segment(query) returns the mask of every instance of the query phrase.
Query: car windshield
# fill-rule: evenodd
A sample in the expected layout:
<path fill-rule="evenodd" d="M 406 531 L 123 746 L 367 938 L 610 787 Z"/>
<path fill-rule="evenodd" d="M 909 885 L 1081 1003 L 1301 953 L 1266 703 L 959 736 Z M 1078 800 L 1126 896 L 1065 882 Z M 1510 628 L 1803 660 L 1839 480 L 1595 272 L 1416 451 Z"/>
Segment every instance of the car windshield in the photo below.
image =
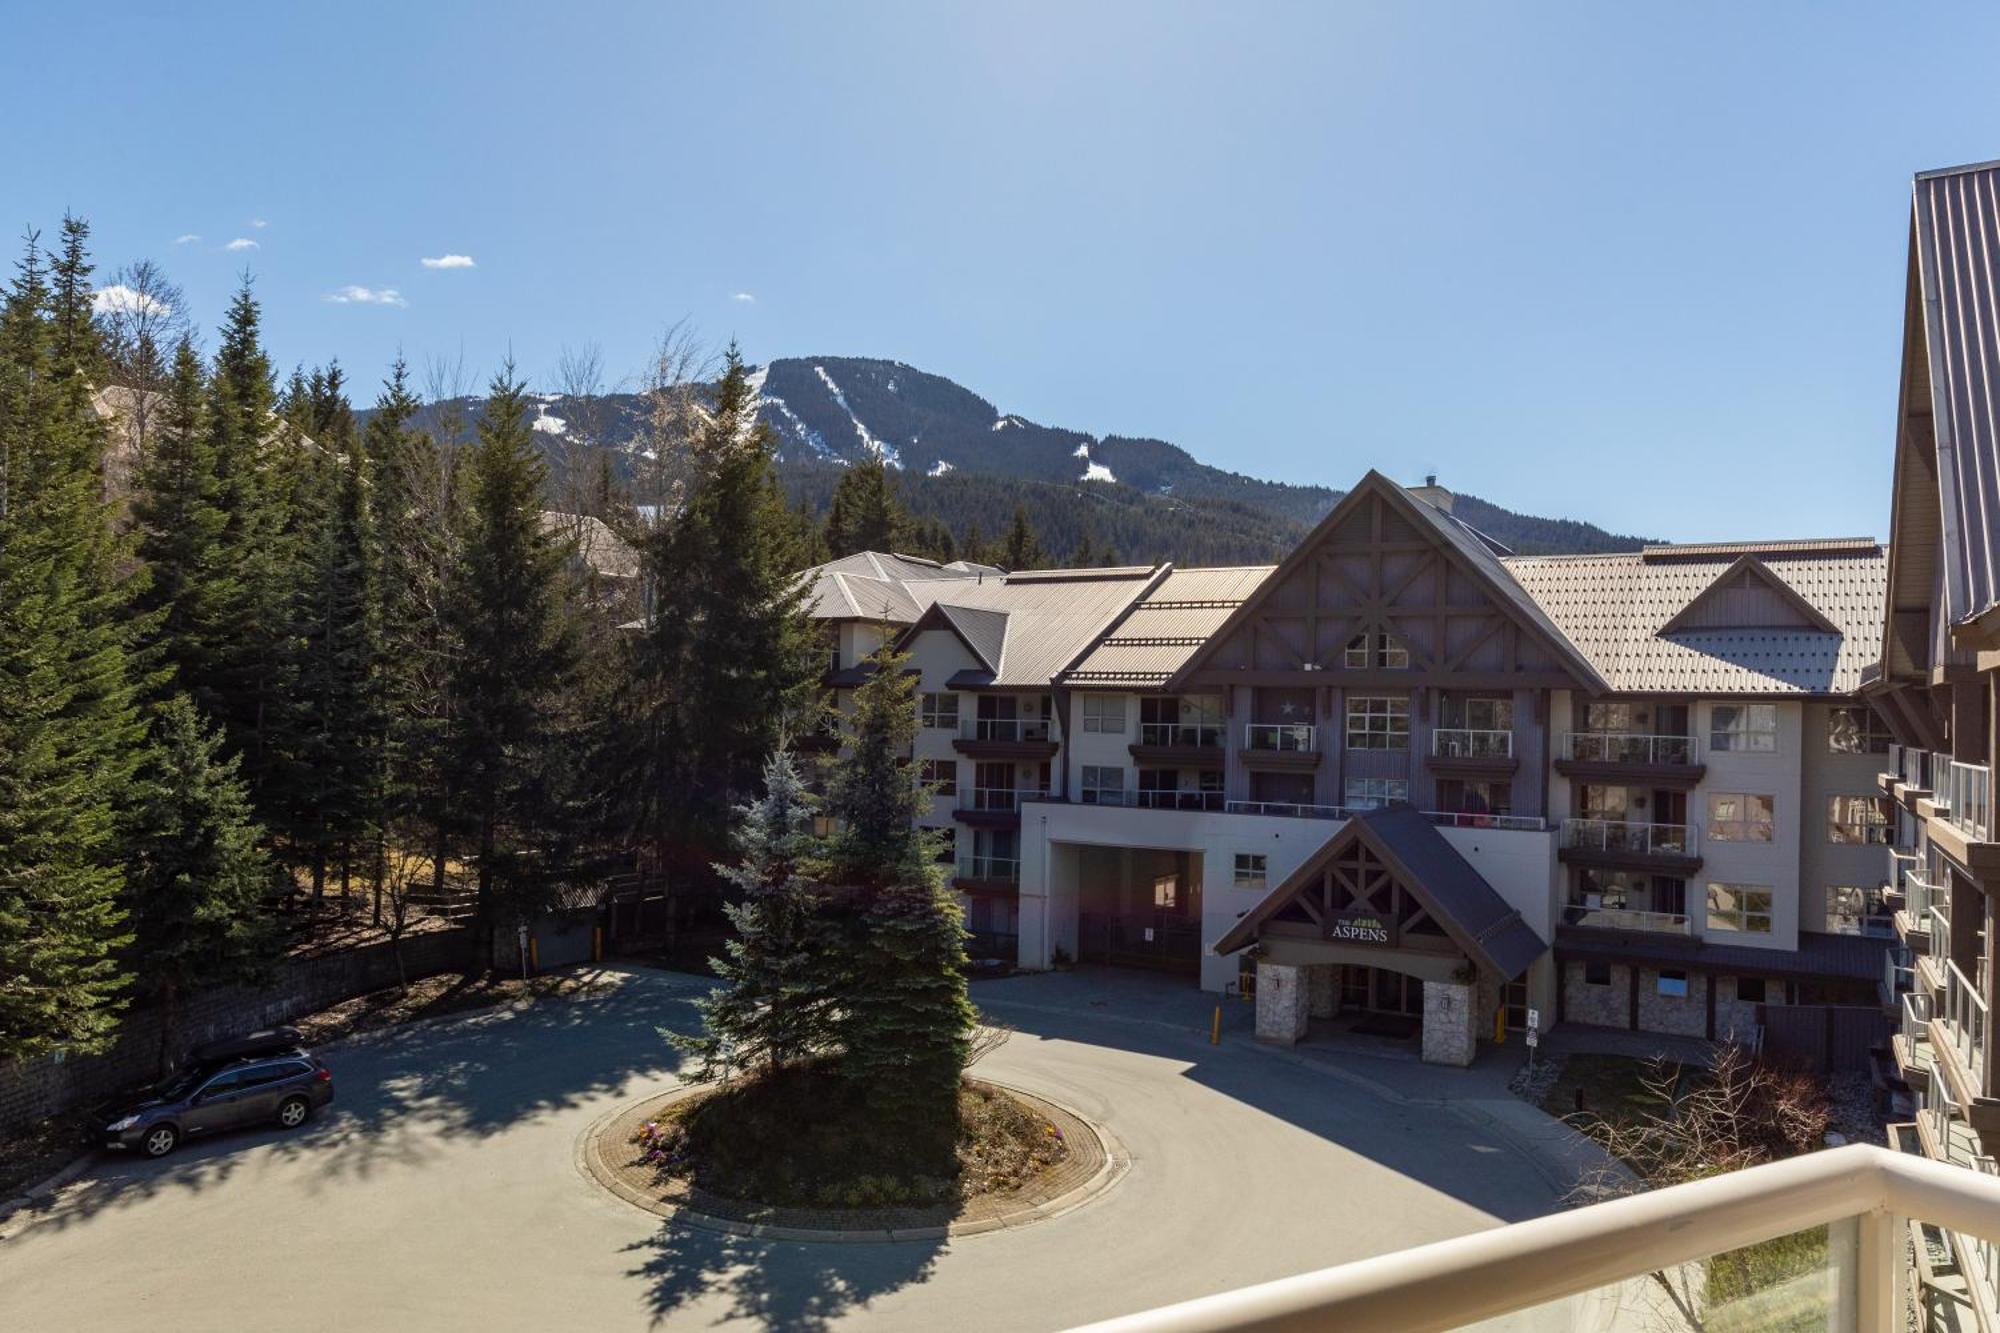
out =
<path fill-rule="evenodd" d="M 212 1070 L 201 1066 L 197 1066 L 174 1073 L 155 1086 L 154 1095 L 163 1100 L 172 1101 L 181 1099 L 191 1093 Z"/>

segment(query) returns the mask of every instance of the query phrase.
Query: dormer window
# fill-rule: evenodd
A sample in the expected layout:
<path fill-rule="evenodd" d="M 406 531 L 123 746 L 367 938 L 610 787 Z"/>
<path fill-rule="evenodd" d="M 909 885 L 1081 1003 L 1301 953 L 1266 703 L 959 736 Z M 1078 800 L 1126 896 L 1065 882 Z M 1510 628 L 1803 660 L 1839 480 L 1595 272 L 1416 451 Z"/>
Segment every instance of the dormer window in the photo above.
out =
<path fill-rule="evenodd" d="M 1410 664 L 1409 651 L 1395 636 L 1385 631 L 1367 631 L 1350 638 L 1345 650 L 1345 666 L 1350 669 L 1407 669 Z"/>

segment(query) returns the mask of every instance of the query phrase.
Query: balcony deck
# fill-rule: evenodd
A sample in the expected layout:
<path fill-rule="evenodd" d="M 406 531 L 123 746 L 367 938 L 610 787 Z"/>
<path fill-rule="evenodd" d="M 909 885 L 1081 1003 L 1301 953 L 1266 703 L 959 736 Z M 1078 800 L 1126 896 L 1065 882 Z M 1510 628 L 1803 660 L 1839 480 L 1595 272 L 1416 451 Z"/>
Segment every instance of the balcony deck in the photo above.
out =
<path fill-rule="evenodd" d="M 1184 768 L 1221 768 L 1225 761 L 1224 733 L 1221 724 L 1141 723 L 1139 738 L 1126 747 L 1136 764 L 1148 767 Z"/>
<path fill-rule="evenodd" d="M 1620 868 L 1644 869 L 1685 878 L 1694 874 L 1702 865 L 1693 829 L 1689 826 L 1625 821 L 1570 819 L 1564 821 L 1558 857 L 1567 864 Z"/>
<path fill-rule="evenodd" d="M 1587 732 L 1568 734 L 1561 738 L 1559 754 L 1552 765 L 1560 775 L 1583 782 L 1689 791 L 1705 777 L 1706 768 L 1700 759 L 1699 742 L 1695 737 Z"/>
<path fill-rule="evenodd" d="M 1059 749 L 1051 722 L 1044 718 L 1005 719 L 967 718 L 962 721 L 959 735 L 953 740 L 954 750 L 970 758 L 994 760 L 1039 761 L 1053 758 Z"/>
<path fill-rule="evenodd" d="M 1455 776 L 1471 778 L 1509 778 L 1518 770 L 1519 762 L 1515 753 L 1514 734 L 1510 731 L 1457 728 L 1440 728 L 1432 732 L 1432 745 L 1425 761 L 1432 772 L 1441 776 Z"/>

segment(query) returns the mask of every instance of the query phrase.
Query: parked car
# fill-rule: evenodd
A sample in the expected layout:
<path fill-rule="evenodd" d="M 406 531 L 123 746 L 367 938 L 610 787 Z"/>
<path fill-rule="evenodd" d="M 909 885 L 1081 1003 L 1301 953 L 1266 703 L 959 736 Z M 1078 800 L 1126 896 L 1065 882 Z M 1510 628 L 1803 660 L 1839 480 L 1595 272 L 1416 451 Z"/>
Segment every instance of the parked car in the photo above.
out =
<path fill-rule="evenodd" d="M 287 1129 L 299 1128 L 333 1099 L 332 1071 L 304 1048 L 297 1029 L 281 1028 L 195 1047 L 186 1066 L 154 1086 L 93 1108 L 84 1125 L 85 1138 L 94 1145 L 140 1152 L 149 1157 L 164 1157 L 188 1138 L 251 1125 L 274 1124 Z"/>

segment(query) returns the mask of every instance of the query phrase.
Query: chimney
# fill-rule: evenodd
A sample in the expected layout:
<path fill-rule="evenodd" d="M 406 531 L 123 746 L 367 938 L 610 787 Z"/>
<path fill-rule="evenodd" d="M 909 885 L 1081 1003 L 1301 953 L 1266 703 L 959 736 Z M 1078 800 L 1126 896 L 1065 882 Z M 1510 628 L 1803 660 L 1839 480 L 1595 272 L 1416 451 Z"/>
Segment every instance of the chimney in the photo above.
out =
<path fill-rule="evenodd" d="M 1409 488 L 1409 493 L 1418 499 L 1445 513 L 1452 513 L 1454 497 L 1449 490 L 1438 485 L 1436 474 L 1427 474 L 1422 486 Z"/>

